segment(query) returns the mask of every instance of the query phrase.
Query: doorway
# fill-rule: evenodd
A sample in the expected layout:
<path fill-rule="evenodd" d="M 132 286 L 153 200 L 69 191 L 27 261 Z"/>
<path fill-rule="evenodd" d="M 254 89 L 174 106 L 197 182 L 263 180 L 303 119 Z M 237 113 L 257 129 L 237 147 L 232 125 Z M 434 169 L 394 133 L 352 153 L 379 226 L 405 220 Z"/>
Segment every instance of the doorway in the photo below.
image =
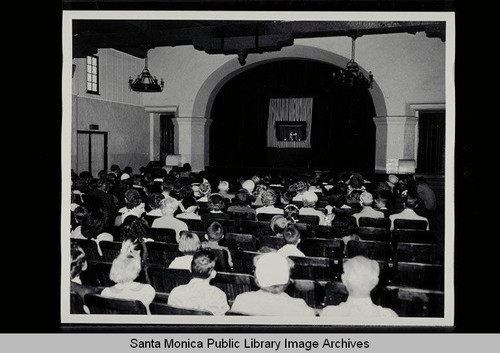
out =
<path fill-rule="evenodd" d="M 418 112 L 418 139 L 417 162 L 417 166 L 416 171 L 419 173 L 444 175 L 445 171 L 445 110 L 423 110 Z"/>
<path fill-rule="evenodd" d="M 77 131 L 77 169 L 79 172 L 88 171 L 95 176 L 101 170 L 107 170 L 107 132 L 85 131 Z"/>
<path fill-rule="evenodd" d="M 160 114 L 160 161 L 165 162 L 167 155 L 171 155 L 175 154 L 174 149 L 175 149 L 174 144 L 174 137 L 175 139 L 174 130 L 174 125 L 173 120 L 175 117 L 175 113 Z"/>

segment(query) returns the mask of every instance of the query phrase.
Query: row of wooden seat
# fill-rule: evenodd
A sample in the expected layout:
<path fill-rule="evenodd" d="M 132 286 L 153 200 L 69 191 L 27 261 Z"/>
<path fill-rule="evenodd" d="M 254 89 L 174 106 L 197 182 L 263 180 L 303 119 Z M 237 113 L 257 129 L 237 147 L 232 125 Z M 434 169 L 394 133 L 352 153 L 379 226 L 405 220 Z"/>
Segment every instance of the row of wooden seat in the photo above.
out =
<path fill-rule="evenodd" d="M 395 262 L 375 259 L 379 264 L 381 270 L 380 279 L 383 284 L 432 290 L 444 290 L 444 266 L 440 264 L 402 261 Z M 290 257 L 295 264 L 292 273 L 292 279 L 310 279 L 322 282 L 326 282 L 339 279 L 343 271 L 343 263 L 350 257 L 337 257 L 307 256 L 305 257 Z M 218 254 L 216 269 L 218 271 L 231 273 L 240 273 L 254 275 L 253 258 L 261 253 L 252 251 L 236 250 L 231 252 L 233 267 L 221 266 L 221 258 L 225 260 L 224 254 L 228 253 L 222 250 Z M 164 267 L 168 266 L 169 261 L 173 260 L 176 249 L 172 245 L 172 254 L 164 253 L 160 250 L 158 254 L 149 254 L 139 278 L 146 281 L 145 271 L 149 268 Z M 110 283 L 99 274 L 104 273 L 105 278 L 112 261 L 105 262 L 101 261 L 89 261 L 89 263 L 100 264 L 105 267 L 100 269 L 94 266 L 89 267 L 84 276 L 91 278 L 90 282 L 97 286 Z M 147 243 L 161 248 L 163 244 L 157 243 Z"/>
<path fill-rule="evenodd" d="M 345 246 L 343 241 L 338 239 L 314 238 L 306 238 L 301 240 L 298 247 L 308 257 L 325 257 L 337 262 L 341 261 L 345 257 L 351 257 L 362 255 L 375 260 L 393 263 L 402 262 L 413 262 L 429 264 L 442 264 L 444 259 L 443 247 L 437 244 L 363 240 L 350 240 Z M 227 247 L 231 253 L 238 251 L 247 251 L 256 252 L 264 247 L 278 249 L 285 245 L 284 237 L 272 236 L 256 236 L 249 234 L 242 234 L 228 233 L 221 243 Z M 145 261 L 151 264 L 168 265 L 174 258 L 182 255 L 175 240 L 175 234 L 167 242 L 161 241 L 146 242 L 145 246 L 147 251 Z M 88 259 L 96 261 L 113 261 L 120 251 L 122 242 L 116 241 L 102 241 L 98 244 L 102 253 L 101 257 L 97 248 L 97 243 L 91 240 L 81 239 L 71 239 L 83 248 Z M 228 265 L 227 252 L 222 250 L 215 250 L 219 263 L 218 270 L 230 271 Z M 198 232 L 200 239 L 206 240 L 203 236 L 204 232 Z"/>
<path fill-rule="evenodd" d="M 372 292 L 372 300 L 379 305 L 392 308 L 401 316 L 442 316 L 444 293 L 438 290 L 417 289 L 409 287 L 389 285 L 382 283 Z M 192 277 L 188 270 L 169 269 L 163 266 L 148 266 L 137 281 L 151 284 L 157 292 L 153 305 L 158 307 L 150 308 L 151 314 L 183 315 L 183 313 L 165 306 L 168 300 L 168 295 L 173 288 L 188 283 Z M 343 283 L 336 280 L 323 282 L 310 279 L 294 279 L 287 289 L 288 294 L 295 297 L 304 299 L 309 306 L 320 309 L 328 305 L 337 305 L 347 300 L 348 293 Z M 219 272 L 216 277 L 210 283 L 226 293 L 229 306 L 240 293 L 257 290 L 253 275 L 240 273 L 227 273 Z M 102 281 L 90 281 L 88 276 L 81 280 L 84 284 L 101 288 L 112 285 L 106 274 L 109 273 L 110 264 L 104 263 L 90 263 L 89 272 L 102 272 L 98 275 Z M 91 309 L 92 305 L 98 305 L 93 301 L 87 303 L 91 313 L 111 313 L 98 308 Z M 100 298 L 100 301 L 113 301 Z M 200 314 L 187 312 L 184 314 Z"/>
<path fill-rule="evenodd" d="M 437 243 L 439 238 L 434 231 L 426 230 L 427 223 L 425 221 L 415 220 L 396 219 L 394 229 L 390 230 L 390 220 L 385 218 L 375 218 L 361 217 L 359 220 L 360 225 L 357 230 L 357 234 L 363 239 L 368 240 L 374 240 L 387 241 L 397 237 L 396 241 L 409 242 Z M 255 221 L 243 220 L 239 221 L 231 220 L 218 220 L 224 229 L 225 234 L 231 233 L 250 234 L 257 236 L 266 235 L 274 235 L 269 221 Z M 295 223 L 301 234 L 301 238 L 317 237 L 320 238 L 341 238 L 347 234 L 343 225 L 334 225 L 330 226 L 322 225 L 312 225 L 306 222 Z M 149 228 L 148 231 L 151 238 L 161 241 L 170 242 L 175 235 L 171 230 L 165 230 L 165 228 Z M 189 220 L 184 220 L 190 231 L 199 232 L 205 232 L 207 228 L 208 224 L 204 224 L 201 220 L 191 219 Z M 116 241 L 120 239 L 120 228 L 116 226 L 110 228 L 109 231 L 114 237 Z"/>
<path fill-rule="evenodd" d="M 268 222 L 277 214 L 264 213 L 260 213 L 256 215 L 252 214 L 249 216 L 242 216 L 235 213 L 228 213 L 232 217 L 229 220 L 225 219 L 220 220 L 228 231 L 238 231 L 242 227 L 251 227 L 253 222 Z M 426 221 L 421 220 L 399 219 L 395 219 L 394 228 L 401 229 L 416 229 L 425 230 L 428 225 Z M 391 220 L 387 217 L 382 218 L 360 217 L 360 226 L 389 229 L 391 225 Z M 182 219 L 188 226 L 189 230 L 205 230 L 208 224 L 199 219 Z M 319 225 L 319 217 L 315 215 L 297 215 L 298 223 L 304 223 L 309 225 L 312 227 Z M 158 216 L 145 215 L 144 217 L 150 226 Z M 358 211 L 354 209 L 341 209 L 339 212 L 351 215 Z M 208 221 L 212 222 L 213 220 Z"/>

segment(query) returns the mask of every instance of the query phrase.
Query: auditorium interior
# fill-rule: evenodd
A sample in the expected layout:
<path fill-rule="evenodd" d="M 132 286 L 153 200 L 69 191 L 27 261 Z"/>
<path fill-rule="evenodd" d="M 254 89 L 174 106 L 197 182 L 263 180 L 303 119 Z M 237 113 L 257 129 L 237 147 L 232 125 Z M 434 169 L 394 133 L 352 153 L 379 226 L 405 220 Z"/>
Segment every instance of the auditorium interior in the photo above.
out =
<path fill-rule="evenodd" d="M 100 170 L 109 171 L 111 165 L 130 166 L 136 173 L 142 168 L 154 171 L 167 170 L 189 164 L 193 172 L 203 171 L 209 180 L 279 174 L 291 177 L 311 173 L 319 178 L 341 172 L 356 172 L 372 183 L 384 180 L 391 174 L 403 179 L 409 176 L 424 176 L 436 196 L 437 206 L 431 226 L 438 235 L 440 249 L 445 249 L 450 238 L 446 233 L 451 198 L 448 187 L 453 157 L 449 133 L 453 123 L 453 103 L 450 99 L 450 30 L 448 21 L 386 20 L 381 21 L 322 20 L 216 19 L 102 18 L 66 18 L 69 27 L 65 37 L 71 44 L 63 70 L 67 90 L 63 90 L 63 145 L 63 160 L 69 188 L 69 172 L 90 171 L 95 178 Z M 401 316 L 443 318 L 452 310 L 445 299 L 452 290 L 448 277 L 443 275 L 446 257 L 435 264 L 421 264 L 424 286 L 416 289 L 398 285 L 399 305 Z M 332 289 L 335 285 L 323 278 L 318 278 L 323 295 L 308 297 L 317 306 L 325 302 L 338 303 L 342 295 Z M 135 92 L 132 83 L 145 71 L 155 78 L 159 90 Z M 356 74 L 362 76 L 363 84 L 351 86 L 341 78 L 350 64 L 355 64 Z M 392 273 L 407 271 L 402 263 L 384 263 Z M 299 277 L 295 295 L 311 295 L 307 290 L 298 288 L 301 280 L 305 289 L 308 277 Z M 432 282 L 438 265 L 442 277 L 437 284 Z M 234 233 L 245 233 L 241 225 Z M 430 256 L 432 250 L 418 250 Z M 311 239 L 316 234 L 313 223 Z"/>

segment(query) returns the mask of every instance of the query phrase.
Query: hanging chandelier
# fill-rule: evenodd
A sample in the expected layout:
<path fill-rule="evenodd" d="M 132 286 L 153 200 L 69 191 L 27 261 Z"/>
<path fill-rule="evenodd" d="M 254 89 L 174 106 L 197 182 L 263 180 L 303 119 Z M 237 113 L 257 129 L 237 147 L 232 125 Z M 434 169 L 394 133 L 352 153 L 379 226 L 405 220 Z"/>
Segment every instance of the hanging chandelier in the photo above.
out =
<path fill-rule="evenodd" d="M 153 92 L 162 92 L 164 86 L 164 82 L 163 77 L 158 84 L 158 79 L 150 74 L 147 64 L 149 59 L 146 56 L 145 61 L 145 66 L 143 70 L 137 77 L 134 81 L 130 75 L 129 80 L 129 89 L 138 92 L 142 92 L 146 93 Z"/>
<path fill-rule="evenodd" d="M 357 37 L 356 35 L 351 36 L 352 41 L 352 45 L 351 60 L 347 64 L 345 69 L 341 69 L 338 73 L 333 73 L 334 80 L 337 84 L 351 88 L 372 88 L 373 80 L 373 76 L 370 70 L 368 78 L 366 78 L 355 61 L 355 41 Z"/>

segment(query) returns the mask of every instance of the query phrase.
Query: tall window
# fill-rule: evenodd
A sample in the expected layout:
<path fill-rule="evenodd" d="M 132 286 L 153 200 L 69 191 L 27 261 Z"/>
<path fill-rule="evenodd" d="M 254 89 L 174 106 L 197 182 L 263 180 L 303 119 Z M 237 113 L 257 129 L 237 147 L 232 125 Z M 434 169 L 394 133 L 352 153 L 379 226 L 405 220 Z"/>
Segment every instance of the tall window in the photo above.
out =
<path fill-rule="evenodd" d="M 99 61 L 97 56 L 87 56 L 87 93 L 95 94 L 99 94 L 98 75 L 98 63 Z"/>

